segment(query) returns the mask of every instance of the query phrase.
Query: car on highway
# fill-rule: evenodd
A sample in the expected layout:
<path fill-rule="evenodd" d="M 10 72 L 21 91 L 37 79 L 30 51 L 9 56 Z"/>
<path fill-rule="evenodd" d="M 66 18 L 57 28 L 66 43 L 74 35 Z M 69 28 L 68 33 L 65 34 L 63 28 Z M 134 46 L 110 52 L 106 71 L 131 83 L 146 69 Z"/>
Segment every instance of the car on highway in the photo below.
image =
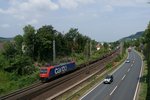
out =
<path fill-rule="evenodd" d="M 113 82 L 113 75 L 107 75 L 103 82 L 105 84 L 109 84 Z"/>
<path fill-rule="evenodd" d="M 130 60 L 128 59 L 127 58 L 126 63 L 130 63 Z"/>

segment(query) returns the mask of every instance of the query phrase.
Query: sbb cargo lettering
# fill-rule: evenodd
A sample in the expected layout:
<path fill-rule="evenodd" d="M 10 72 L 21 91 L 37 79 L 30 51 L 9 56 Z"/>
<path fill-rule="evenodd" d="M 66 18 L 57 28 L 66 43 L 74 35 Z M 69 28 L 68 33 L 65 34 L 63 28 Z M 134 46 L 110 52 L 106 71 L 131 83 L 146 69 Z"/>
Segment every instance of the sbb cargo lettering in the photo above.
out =
<path fill-rule="evenodd" d="M 63 67 L 58 68 L 60 67 L 56 68 L 55 69 L 55 74 L 59 74 L 63 72 L 67 71 L 67 66 L 61 66 Z"/>

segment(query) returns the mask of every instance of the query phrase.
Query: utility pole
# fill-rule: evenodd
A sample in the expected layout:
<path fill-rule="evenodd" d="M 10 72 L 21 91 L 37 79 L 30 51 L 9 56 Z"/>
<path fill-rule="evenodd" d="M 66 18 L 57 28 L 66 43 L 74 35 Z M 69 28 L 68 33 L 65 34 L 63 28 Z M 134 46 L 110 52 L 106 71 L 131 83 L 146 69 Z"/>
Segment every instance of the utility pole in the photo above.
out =
<path fill-rule="evenodd" d="M 53 63 L 55 63 L 56 56 L 55 45 L 55 40 L 53 40 Z"/>

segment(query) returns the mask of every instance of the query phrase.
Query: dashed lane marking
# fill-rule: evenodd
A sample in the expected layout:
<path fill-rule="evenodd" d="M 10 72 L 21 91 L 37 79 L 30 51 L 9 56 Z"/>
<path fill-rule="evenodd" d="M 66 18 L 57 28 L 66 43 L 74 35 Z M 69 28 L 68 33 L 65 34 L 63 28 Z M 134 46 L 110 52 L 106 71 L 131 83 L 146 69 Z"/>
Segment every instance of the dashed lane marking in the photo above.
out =
<path fill-rule="evenodd" d="M 130 67 L 128 70 L 129 73 L 130 69 Z"/>
<path fill-rule="evenodd" d="M 117 85 L 110 94 L 111 96 L 117 88 Z"/>
<path fill-rule="evenodd" d="M 123 81 L 126 76 L 125 74 L 122 79 Z"/>

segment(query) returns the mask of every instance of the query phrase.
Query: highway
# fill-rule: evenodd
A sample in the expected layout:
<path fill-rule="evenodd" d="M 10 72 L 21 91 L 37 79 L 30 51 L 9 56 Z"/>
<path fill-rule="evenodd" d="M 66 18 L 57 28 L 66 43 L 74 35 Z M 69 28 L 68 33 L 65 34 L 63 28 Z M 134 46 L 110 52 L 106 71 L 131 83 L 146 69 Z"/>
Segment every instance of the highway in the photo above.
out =
<path fill-rule="evenodd" d="M 126 63 L 124 62 L 120 68 L 113 73 L 114 79 L 114 81 L 110 84 L 103 84 L 103 82 L 102 82 L 86 94 L 79 100 L 134 100 L 135 98 L 136 90 L 139 79 L 139 77 L 141 70 L 142 64 L 142 60 L 138 54 L 133 50 L 129 53 L 128 58 L 130 59 L 130 63 Z"/>

